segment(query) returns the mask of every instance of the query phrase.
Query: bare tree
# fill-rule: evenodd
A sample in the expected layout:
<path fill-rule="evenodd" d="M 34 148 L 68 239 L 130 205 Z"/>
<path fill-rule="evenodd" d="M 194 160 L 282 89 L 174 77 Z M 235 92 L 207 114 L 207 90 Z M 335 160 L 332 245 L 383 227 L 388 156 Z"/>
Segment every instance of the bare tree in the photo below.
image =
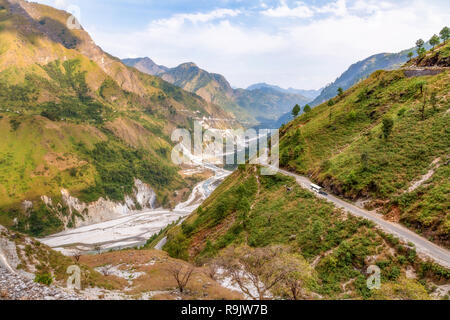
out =
<path fill-rule="evenodd" d="M 167 271 L 172 275 L 175 280 L 177 284 L 177 288 L 179 289 L 180 293 L 183 293 L 194 271 L 194 267 L 190 265 L 186 265 L 181 263 L 172 262 L 167 266 Z"/>
<path fill-rule="evenodd" d="M 72 256 L 73 256 L 73 257 L 77 264 L 78 263 L 79 263 L 81 256 L 81 251 L 79 250 L 75 250 Z"/>
<path fill-rule="evenodd" d="M 219 274 L 220 265 L 217 261 L 213 260 L 204 265 L 204 271 L 205 269 L 204 273 L 213 280 L 217 280 L 218 272 Z"/>
<path fill-rule="evenodd" d="M 309 298 L 309 290 L 307 290 L 307 283 L 313 279 L 313 270 L 311 267 L 303 257 L 297 254 L 283 253 L 278 261 L 278 267 L 283 270 L 286 276 L 276 285 L 275 292 L 281 296 L 286 296 L 294 300 Z"/>
<path fill-rule="evenodd" d="M 220 262 L 224 269 L 227 276 L 231 277 L 232 281 L 237 284 L 243 293 L 255 300 L 262 300 L 267 299 L 271 289 L 275 287 L 278 283 L 284 279 L 288 273 L 287 269 L 280 268 L 278 263 L 280 255 L 285 249 L 280 246 L 272 246 L 264 248 L 252 248 L 246 246 L 238 248 L 227 248 L 220 258 Z"/>
<path fill-rule="evenodd" d="M 94 248 L 94 249 L 97 253 L 98 254 L 102 253 L 101 252 L 101 246 L 100 245 L 96 245 Z"/>

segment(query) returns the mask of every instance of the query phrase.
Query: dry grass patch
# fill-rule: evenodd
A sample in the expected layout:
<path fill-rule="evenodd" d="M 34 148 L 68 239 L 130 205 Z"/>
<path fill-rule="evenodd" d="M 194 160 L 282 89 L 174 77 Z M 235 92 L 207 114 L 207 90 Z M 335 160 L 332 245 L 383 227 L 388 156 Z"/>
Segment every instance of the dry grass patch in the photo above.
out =
<path fill-rule="evenodd" d="M 225 288 L 208 276 L 206 271 L 202 268 L 197 268 L 186 262 L 179 260 L 170 258 L 167 253 L 156 250 L 122 250 L 124 251 L 111 252 L 95 255 L 81 256 L 80 262 L 87 265 L 92 268 L 111 266 L 122 271 L 131 272 L 140 275 L 134 279 L 125 279 L 112 275 L 103 276 L 108 279 L 114 279 L 123 284 L 126 289 L 126 294 L 138 296 L 140 295 L 149 294 L 152 299 L 161 300 L 180 299 L 220 299 L 233 300 L 243 298 L 240 294 Z M 185 269 L 193 268 L 193 272 L 184 290 L 180 293 L 177 283 L 169 268 L 175 264 Z"/>

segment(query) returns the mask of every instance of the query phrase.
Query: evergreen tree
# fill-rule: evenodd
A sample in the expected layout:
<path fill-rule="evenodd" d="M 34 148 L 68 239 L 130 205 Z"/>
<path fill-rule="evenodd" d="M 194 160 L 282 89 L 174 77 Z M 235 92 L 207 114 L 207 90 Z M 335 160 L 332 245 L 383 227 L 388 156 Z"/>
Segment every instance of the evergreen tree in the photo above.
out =
<path fill-rule="evenodd" d="M 296 104 L 293 109 L 292 112 L 292 114 L 294 118 L 297 117 L 301 110 L 300 106 L 297 104 Z"/>

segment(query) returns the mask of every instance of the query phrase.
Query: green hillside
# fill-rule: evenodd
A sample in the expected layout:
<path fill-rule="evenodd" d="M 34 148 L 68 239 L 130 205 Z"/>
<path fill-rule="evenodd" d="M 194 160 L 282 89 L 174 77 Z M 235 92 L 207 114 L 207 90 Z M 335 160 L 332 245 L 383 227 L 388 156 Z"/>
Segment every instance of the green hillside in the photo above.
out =
<path fill-rule="evenodd" d="M 450 76 L 447 61 L 450 44 L 447 43 L 411 61 L 405 69 L 377 72 L 331 101 L 316 107 L 280 129 L 280 162 L 282 167 L 309 176 L 335 194 L 354 200 L 365 200 L 368 208 L 378 208 L 389 220 L 401 222 L 415 231 L 444 246 L 449 247 L 449 165 L 450 140 L 448 127 Z M 179 226 L 173 226 L 163 233 L 168 238 L 164 248 L 171 256 L 209 265 L 217 263 L 226 269 L 237 263 L 252 263 L 244 259 L 249 255 L 273 257 L 266 262 L 269 269 L 259 270 L 261 278 L 270 283 L 271 277 L 286 268 L 287 261 L 294 261 L 298 268 L 270 292 L 275 295 L 293 298 L 289 291 L 293 282 L 300 281 L 303 298 L 364 299 L 424 299 L 433 295 L 435 284 L 450 283 L 449 271 L 432 263 L 421 260 L 416 254 L 412 244 L 405 244 L 379 230 L 373 223 L 344 213 L 325 200 L 318 199 L 310 192 L 299 187 L 293 179 L 285 176 L 260 176 L 257 166 L 241 166 L 187 219 Z M 381 289 L 368 291 L 365 280 L 368 275 L 368 267 L 374 264 L 381 269 Z"/>
<path fill-rule="evenodd" d="M 0 0 L 0 118 L 0 130 L 2 137 L 0 144 L 0 223 L 37 236 L 43 236 L 72 226 L 85 213 L 73 212 L 71 217 L 61 200 L 61 188 L 67 189 L 72 195 L 86 202 L 95 201 L 101 197 L 120 202 L 134 189 L 134 179 L 140 179 L 156 191 L 158 203 L 170 207 L 174 191 L 191 186 L 196 179 L 183 180 L 170 160 L 171 145 L 170 134 L 177 127 L 192 128 L 193 119 L 206 117 L 227 119 L 229 115 L 221 109 L 188 92 L 157 78 L 128 67 L 96 46 L 84 30 L 68 30 L 63 23 L 68 17 L 67 13 L 46 6 L 25 2 Z M 49 208 L 40 200 L 43 195 L 53 198 L 53 207 Z M 227 122 L 215 121 L 215 127 L 228 127 Z M 32 208 L 24 204 L 25 200 L 33 202 Z"/>
<path fill-rule="evenodd" d="M 407 55 L 411 52 L 416 56 L 415 48 L 404 50 L 398 53 L 382 53 L 371 56 L 350 66 L 345 72 L 332 83 L 326 86 L 319 95 L 311 102 L 311 106 L 315 106 L 335 97 L 336 97 L 338 88 L 341 88 L 345 90 L 349 89 L 360 81 L 365 79 L 371 75 L 374 72 L 378 70 L 393 70 L 401 68 L 409 59 Z M 428 43 L 424 45 L 428 49 L 431 47 Z"/>
<path fill-rule="evenodd" d="M 448 271 L 430 263 L 424 262 L 417 258 L 414 248 L 399 243 L 397 239 L 376 229 L 371 222 L 345 214 L 326 201 L 317 199 L 310 191 L 300 188 L 292 178 L 280 175 L 272 176 L 260 176 L 256 167 L 248 165 L 241 167 L 235 172 L 206 200 L 202 206 L 181 225 L 169 229 L 166 234 L 168 241 L 164 248 L 171 256 L 194 261 L 199 264 L 221 263 L 223 255 L 232 248 L 238 248 L 236 252 L 247 247 L 268 250 L 274 245 L 286 248 L 288 254 L 283 258 L 295 259 L 298 267 L 290 279 L 294 281 L 300 275 L 302 282 L 303 299 L 313 298 L 352 299 L 428 299 L 432 289 L 432 283 L 448 283 L 450 276 Z M 381 270 L 381 288 L 377 290 L 369 290 L 366 285 L 367 269 L 370 265 L 377 265 Z M 292 295 L 282 287 L 272 292 L 292 299 Z M 282 264 L 275 264 L 270 272 L 277 273 Z M 416 273 L 417 279 L 410 276 L 411 272 Z M 271 261 L 266 261 L 267 265 L 272 266 Z"/>
<path fill-rule="evenodd" d="M 353 87 L 329 103 L 324 103 L 281 128 L 281 166 L 309 176 L 338 195 L 353 199 L 369 199 L 368 207 L 377 207 L 391 219 L 402 223 L 431 240 L 449 247 L 450 216 L 449 203 L 448 163 L 450 151 L 449 108 L 450 75 L 447 63 L 442 69 L 435 69 L 439 74 L 427 76 L 420 76 L 423 70 L 408 72 L 404 70 L 375 72 L 366 80 Z M 425 57 L 411 63 L 418 65 L 433 65 L 433 61 L 442 61 L 435 56 L 446 57 L 450 46 L 448 42 Z M 413 183 L 428 173 L 430 177 L 413 188 Z"/>

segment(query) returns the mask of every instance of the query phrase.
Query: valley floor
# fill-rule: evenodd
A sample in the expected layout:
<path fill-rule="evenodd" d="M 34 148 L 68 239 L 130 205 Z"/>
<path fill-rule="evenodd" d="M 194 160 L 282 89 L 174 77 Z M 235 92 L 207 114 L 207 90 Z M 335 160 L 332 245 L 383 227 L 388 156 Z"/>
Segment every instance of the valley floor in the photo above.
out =
<path fill-rule="evenodd" d="M 140 246 L 144 245 L 149 238 L 172 223 L 174 223 L 190 214 L 193 211 L 204 201 L 215 188 L 230 172 L 211 165 L 206 166 L 215 172 L 214 176 L 202 182 L 195 186 L 189 198 L 184 202 L 177 205 L 174 210 L 164 209 L 147 210 L 137 214 L 129 215 L 112 220 L 68 230 L 39 240 L 43 243 L 65 254 L 70 255 L 75 251 L 84 252 L 101 252 L 109 250 Z"/>

